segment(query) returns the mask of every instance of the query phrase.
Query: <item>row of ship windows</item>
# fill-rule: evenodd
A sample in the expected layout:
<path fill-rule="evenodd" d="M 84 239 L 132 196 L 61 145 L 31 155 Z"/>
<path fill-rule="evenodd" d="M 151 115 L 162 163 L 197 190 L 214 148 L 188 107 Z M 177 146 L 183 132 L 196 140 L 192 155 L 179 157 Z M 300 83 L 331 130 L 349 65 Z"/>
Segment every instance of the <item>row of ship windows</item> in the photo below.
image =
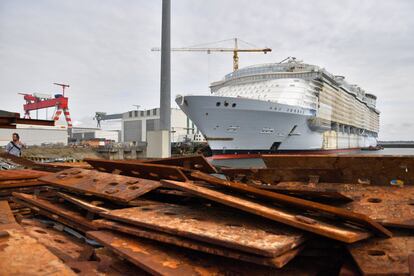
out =
<path fill-rule="evenodd" d="M 230 106 L 229 105 L 229 104 L 226 100 L 223 105 L 226 107 Z M 217 102 L 216 105 L 217 107 L 221 106 L 221 102 Z M 235 108 L 236 107 L 236 103 L 232 103 L 231 107 Z"/>
<path fill-rule="evenodd" d="M 294 113 L 303 114 L 304 114 L 304 111 L 299 109 L 287 109 L 286 112 Z M 282 109 L 281 107 L 277 108 L 279 107 L 273 107 L 268 108 L 272 110 L 273 108 L 276 111 L 281 111 Z"/>

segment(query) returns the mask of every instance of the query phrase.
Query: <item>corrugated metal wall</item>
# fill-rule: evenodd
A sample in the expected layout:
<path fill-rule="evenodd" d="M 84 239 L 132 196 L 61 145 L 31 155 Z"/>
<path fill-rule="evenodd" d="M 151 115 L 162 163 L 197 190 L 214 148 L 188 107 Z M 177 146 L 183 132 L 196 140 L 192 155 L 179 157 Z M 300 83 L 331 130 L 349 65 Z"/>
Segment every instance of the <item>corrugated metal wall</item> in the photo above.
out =
<path fill-rule="evenodd" d="M 140 120 L 135 120 L 131 121 L 124 121 L 124 141 L 127 142 L 134 142 L 132 141 L 141 142 L 142 140 L 142 121 Z"/>

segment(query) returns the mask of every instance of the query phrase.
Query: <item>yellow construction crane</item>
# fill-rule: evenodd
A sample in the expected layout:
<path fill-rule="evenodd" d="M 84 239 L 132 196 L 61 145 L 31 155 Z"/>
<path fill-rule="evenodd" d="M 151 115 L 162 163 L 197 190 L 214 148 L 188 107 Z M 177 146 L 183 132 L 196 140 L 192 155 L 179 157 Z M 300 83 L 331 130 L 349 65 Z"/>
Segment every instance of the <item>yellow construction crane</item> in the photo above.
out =
<path fill-rule="evenodd" d="M 238 48 L 238 39 L 234 37 L 234 48 L 201 48 L 197 47 L 181 48 L 171 48 L 171 51 L 197 51 L 206 52 L 209 54 L 212 52 L 233 52 L 233 69 L 234 71 L 238 70 L 239 66 L 239 58 L 238 53 L 241 52 L 262 52 L 265 54 L 272 51 L 272 49 L 270 48 L 249 48 L 241 49 L 243 48 Z M 152 48 L 151 51 L 160 51 L 160 48 Z"/>

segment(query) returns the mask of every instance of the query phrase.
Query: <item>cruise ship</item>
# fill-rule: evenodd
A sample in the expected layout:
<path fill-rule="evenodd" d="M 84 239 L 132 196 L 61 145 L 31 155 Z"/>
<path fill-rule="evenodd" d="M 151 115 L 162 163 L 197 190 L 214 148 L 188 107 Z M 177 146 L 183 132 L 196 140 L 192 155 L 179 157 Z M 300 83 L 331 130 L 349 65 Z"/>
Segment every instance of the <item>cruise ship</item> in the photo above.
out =
<path fill-rule="evenodd" d="M 205 137 L 214 155 L 223 154 L 243 154 L 270 153 L 292 151 L 333 151 L 376 147 L 379 128 L 379 112 L 376 108 L 376 96 L 366 92 L 358 86 L 347 82 L 343 76 L 333 75 L 323 68 L 301 62 L 294 58 L 288 58 L 285 62 L 248 66 L 226 75 L 223 80 L 210 84 L 211 95 L 180 95 L 176 97 L 177 104 L 197 126 Z"/>

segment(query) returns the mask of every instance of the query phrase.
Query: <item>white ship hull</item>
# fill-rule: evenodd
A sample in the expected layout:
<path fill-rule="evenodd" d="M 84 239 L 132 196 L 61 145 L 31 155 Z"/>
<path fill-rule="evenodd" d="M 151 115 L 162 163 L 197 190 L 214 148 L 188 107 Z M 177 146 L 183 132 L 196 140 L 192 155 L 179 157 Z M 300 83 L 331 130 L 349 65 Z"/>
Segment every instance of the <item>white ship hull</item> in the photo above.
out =
<path fill-rule="evenodd" d="M 237 97 L 209 96 L 180 96 L 175 100 L 179 106 L 196 125 L 203 134 L 208 142 L 210 147 L 214 154 L 220 154 L 262 153 L 282 151 L 309 150 L 329 150 L 372 147 L 376 146 L 376 138 L 371 136 L 354 134 L 337 131 L 315 131 L 309 127 L 308 120 L 315 116 L 314 111 L 310 109 L 267 101 Z"/>

